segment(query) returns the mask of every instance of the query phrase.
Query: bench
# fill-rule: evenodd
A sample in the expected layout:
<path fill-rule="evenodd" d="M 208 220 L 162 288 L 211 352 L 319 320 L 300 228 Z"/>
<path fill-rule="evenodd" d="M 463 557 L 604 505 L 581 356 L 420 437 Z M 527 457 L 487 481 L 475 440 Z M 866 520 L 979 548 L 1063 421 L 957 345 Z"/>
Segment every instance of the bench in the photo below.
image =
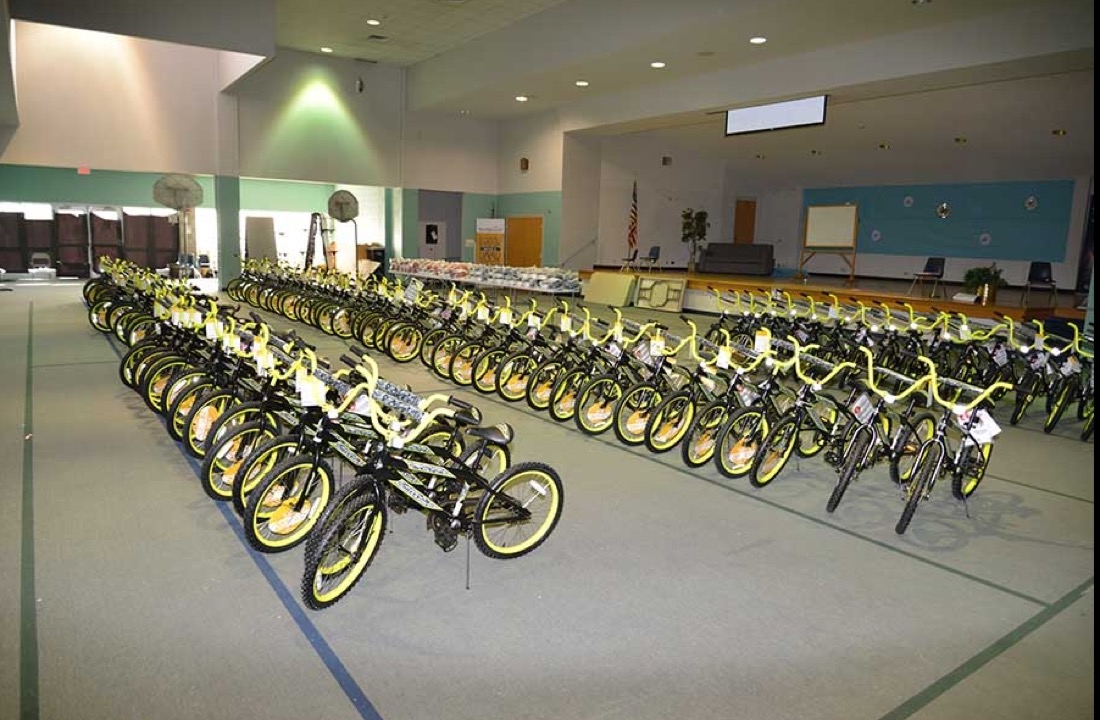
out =
<path fill-rule="evenodd" d="M 710 243 L 705 248 L 698 269 L 700 273 L 722 274 L 759 275 L 770 276 L 774 270 L 774 249 L 772 245 L 761 244 Z"/>

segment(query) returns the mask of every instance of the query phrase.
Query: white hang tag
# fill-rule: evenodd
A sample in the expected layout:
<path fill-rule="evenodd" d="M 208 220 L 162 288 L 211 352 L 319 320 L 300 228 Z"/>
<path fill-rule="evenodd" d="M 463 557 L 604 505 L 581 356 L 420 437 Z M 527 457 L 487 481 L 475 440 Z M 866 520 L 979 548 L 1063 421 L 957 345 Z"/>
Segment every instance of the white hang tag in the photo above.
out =
<path fill-rule="evenodd" d="M 181 323 L 181 314 L 179 308 L 173 308 L 170 313 L 170 320 L 171 324 L 178 327 Z"/>
<path fill-rule="evenodd" d="M 490 312 L 488 307 L 484 305 L 480 305 L 477 309 L 476 314 L 476 318 L 480 321 L 484 321 L 488 320 Z"/>
<path fill-rule="evenodd" d="M 1002 431 L 1000 427 L 986 410 L 981 409 L 977 411 L 977 417 L 969 431 L 969 435 L 966 439 L 966 444 L 973 444 L 984 445 L 990 443 L 996 435 Z"/>
<path fill-rule="evenodd" d="M 828 312 L 828 319 L 835 319 L 839 318 L 839 313 L 838 309 L 834 306 L 830 306 Z"/>
<path fill-rule="evenodd" d="M 770 350 L 771 346 L 771 334 L 764 330 L 758 330 L 755 335 L 754 342 L 754 351 L 758 353 L 764 353 Z"/>
<path fill-rule="evenodd" d="M 663 353 L 665 346 L 665 342 L 663 337 L 650 338 L 649 347 L 649 351 L 651 356 L 655 357 Z"/>
<path fill-rule="evenodd" d="M 348 410 L 353 413 L 364 416 L 369 416 L 371 411 L 371 402 L 369 398 L 365 393 L 361 393 L 356 398 Z"/>
<path fill-rule="evenodd" d="M 972 333 L 970 327 L 966 324 L 964 324 L 959 327 L 959 334 L 960 340 L 964 341 L 968 341 L 971 337 Z"/>
<path fill-rule="evenodd" d="M 623 343 L 623 334 L 624 328 L 620 323 L 616 323 L 612 328 L 612 336 L 613 340 L 617 343 Z"/>
<path fill-rule="evenodd" d="M 730 367 L 732 356 L 732 349 L 728 346 L 719 346 L 716 361 L 716 366 L 721 369 L 727 369 Z"/>
<path fill-rule="evenodd" d="M 1069 356 L 1064 363 L 1060 366 L 1060 370 L 1063 375 L 1068 377 L 1073 374 L 1081 371 L 1081 365 L 1075 356 Z"/>
<path fill-rule="evenodd" d="M 215 320 L 211 319 L 206 321 L 204 330 L 206 339 L 213 341 L 217 339 L 217 324 Z"/>
<path fill-rule="evenodd" d="M 759 397 L 759 394 L 755 392 L 745 384 L 741 384 L 736 391 L 739 399 L 744 407 L 748 407 L 753 405 Z"/>
<path fill-rule="evenodd" d="M 541 329 L 541 318 L 533 313 L 528 316 L 527 321 L 527 326 L 536 330 Z"/>
<path fill-rule="evenodd" d="M 999 345 L 993 353 L 992 358 L 996 365 L 1003 367 L 1005 365 L 1009 362 L 1008 354 L 1004 345 Z"/>
<path fill-rule="evenodd" d="M 461 305 L 460 310 L 461 314 L 463 318 L 467 317 L 473 310 L 471 303 L 468 300 Z"/>
<path fill-rule="evenodd" d="M 559 321 L 559 326 L 561 331 L 566 333 L 571 332 L 572 323 L 571 322 L 571 317 L 567 315 L 563 315 Z"/>
<path fill-rule="evenodd" d="M 193 309 L 190 313 L 190 327 L 198 327 L 203 321 L 201 313 L 197 310 Z"/>
<path fill-rule="evenodd" d="M 498 321 L 501 325 L 511 325 L 513 320 L 513 314 L 511 309 L 507 308 L 502 308 L 499 314 Z"/>
<path fill-rule="evenodd" d="M 617 359 L 622 355 L 622 347 L 616 343 L 613 342 L 608 344 L 607 350 L 611 356 Z"/>

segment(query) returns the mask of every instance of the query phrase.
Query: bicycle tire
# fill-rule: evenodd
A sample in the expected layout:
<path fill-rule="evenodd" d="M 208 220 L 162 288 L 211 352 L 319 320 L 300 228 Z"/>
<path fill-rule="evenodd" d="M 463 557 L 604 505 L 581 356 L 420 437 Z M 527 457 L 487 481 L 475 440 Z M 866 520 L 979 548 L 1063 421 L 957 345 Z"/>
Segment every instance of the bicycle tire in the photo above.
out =
<path fill-rule="evenodd" d="M 207 451 L 200 469 L 200 484 L 207 495 L 217 501 L 232 501 L 233 488 L 242 467 L 251 453 L 266 440 L 275 436 L 275 430 L 261 420 L 235 426 Z"/>
<path fill-rule="evenodd" d="M 914 467 L 913 480 L 908 484 L 906 502 L 901 515 L 895 526 L 895 533 L 899 535 L 904 534 L 910 525 L 919 504 L 929 492 L 937 468 L 938 462 L 929 450 L 931 445 L 925 444 Z"/>
<path fill-rule="evenodd" d="M 259 552 L 274 553 L 288 550 L 304 541 L 318 520 L 322 511 L 332 495 L 335 482 L 332 468 L 326 461 L 304 456 L 294 456 L 274 467 L 263 482 L 250 493 L 244 516 L 243 533 L 250 546 Z M 293 509 L 303 501 L 308 504 L 301 509 Z M 307 473 L 305 477 L 300 476 L 302 471 Z"/>
<path fill-rule="evenodd" d="M 919 413 L 911 423 L 899 423 L 896 432 L 900 434 L 893 438 L 891 446 L 895 452 L 889 463 L 889 474 L 892 481 L 895 485 L 903 485 L 909 482 L 918 455 L 921 447 L 935 432 L 935 417 L 930 413 Z"/>
<path fill-rule="evenodd" d="M 570 420 L 575 414 L 579 391 L 587 375 L 587 370 L 575 369 L 561 374 L 555 382 L 551 395 L 551 401 L 548 406 L 549 416 L 560 423 Z"/>
<path fill-rule="evenodd" d="M 834 513 L 851 483 L 855 480 L 860 471 L 862 462 L 873 439 L 873 431 L 865 425 L 860 424 L 854 431 L 845 446 L 837 483 L 832 492 L 827 502 L 826 507 L 827 512 Z"/>
<path fill-rule="evenodd" d="M 559 523 L 564 501 L 564 488 L 560 477 L 551 466 L 537 462 L 527 462 L 513 466 L 491 481 L 490 491 L 482 495 L 474 511 L 474 541 L 480 552 L 490 558 L 509 559 L 526 555 L 543 544 Z M 511 510 L 508 506 L 514 503 L 531 515 L 524 521 L 509 520 Z M 498 507 L 504 518 L 495 517 Z M 507 496 L 511 502 L 504 502 L 501 496 Z"/>
<path fill-rule="evenodd" d="M 594 377 L 583 384 L 578 391 L 574 417 L 575 424 L 583 433 L 595 436 L 608 431 L 614 422 L 614 413 L 615 405 L 622 396 L 623 390 L 614 375 L 602 374 Z"/>
<path fill-rule="evenodd" d="M 1057 425 L 1077 390 L 1077 379 L 1068 379 L 1060 383 L 1055 393 L 1048 396 L 1050 405 L 1043 429 L 1044 433 L 1050 434 Z"/>
<path fill-rule="evenodd" d="M 978 446 L 972 444 L 967 446 L 959 468 L 952 476 L 952 493 L 955 498 L 961 500 L 969 498 L 977 489 L 985 475 L 992 452 L 993 443 L 986 443 Z"/>
<path fill-rule="evenodd" d="M 717 469 L 724 477 L 735 478 L 742 477 L 751 471 L 752 464 L 764 438 L 770 429 L 766 414 L 757 406 L 739 408 L 730 414 L 724 426 L 720 429 L 714 453 L 714 461 Z"/>
<path fill-rule="evenodd" d="M 639 382 L 626 390 L 615 407 L 614 431 L 620 442 L 632 446 L 643 444 L 645 437 L 645 429 L 652 411 L 662 400 L 662 392 L 650 382 Z"/>
<path fill-rule="evenodd" d="M 525 398 L 528 384 L 537 365 L 534 357 L 525 351 L 507 356 L 501 360 L 496 377 L 496 391 L 501 398 L 509 402 L 516 402 Z"/>
<path fill-rule="evenodd" d="M 701 467 L 712 460 L 717 444 L 718 434 L 730 415 L 730 407 L 725 400 L 719 399 L 709 403 L 696 413 L 681 443 L 681 458 L 685 465 L 692 468 Z"/>
<path fill-rule="evenodd" d="M 245 511 L 249 495 L 254 488 L 263 481 L 271 470 L 288 457 L 301 451 L 301 438 L 294 434 L 283 434 L 274 437 L 256 447 L 245 460 L 239 470 L 233 487 L 232 500 L 233 506 L 238 515 L 243 516 Z"/>
<path fill-rule="evenodd" d="M 364 494 L 346 503 L 338 518 L 331 522 L 322 538 L 305 553 L 305 566 L 301 586 L 302 601 L 309 609 L 320 610 L 330 607 L 348 594 L 358 583 L 378 552 L 384 539 L 387 523 L 387 512 L 385 503 L 371 495 Z"/>
<path fill-rule="evenodd" d="M 692 394 L 685 389 L 671 394 L 662 400 L 650 415 L 644 434 L 644 444 L 650 452 L 661 454 L 673 449 L 684 439 L 694 419 L 696 407 Z"/>
<path fill-rule="evenodd" d="M 794 417 L 786 417 L 775 424 L 764 438 L 753 462 L 749 477 L 752 486 L 762 488 L 776 479 L 785 467 L 790 457 L 798 444 L 799 434 L 799 424 Z"/>
<path fill-rule="evenodd" d="M 560 361 L 552 360 L 539 364 L 528 381 L 525 391 L 525 399 L 529 407 L 536 410 L 547 410 L 552 402 L 553 390 L 558 378 L 565 370 L 564 364 Z"/>
<path fill-rule="evenodd" d="M 478 391 L 484 394 L 489 394 L 496 391 L 497 383 L 497 377 L 501 362 L 508 352 L 502 347 L 492 347 L 481 352 L 473 361 L 472 374 L 472 385 Z"/>

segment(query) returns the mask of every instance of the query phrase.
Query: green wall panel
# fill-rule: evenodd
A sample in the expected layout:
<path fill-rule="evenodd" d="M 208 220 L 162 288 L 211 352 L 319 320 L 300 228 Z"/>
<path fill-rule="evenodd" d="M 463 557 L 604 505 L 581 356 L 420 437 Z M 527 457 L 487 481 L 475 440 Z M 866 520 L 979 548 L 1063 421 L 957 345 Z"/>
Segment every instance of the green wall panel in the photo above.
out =
<path fill-rule="evenodd" d="M 240 192 L 240 207 L 244 210 L 256 210 L 302 212 L 327 212 L 327 200 L 335 189 L 333 184 L 242 178 Z"/>
<path fill-rule="evenodd" d="M 153 185 L 162 174 L 91 169 L 89 175 L 79 175 L 76 168 L 64 168 L 0 164 L 0 200 L 14 202 L 66 203 L 150 207 L 158 207 L 152 196 Z M 200 207 L 215 207 L 213 177 L 197 176 L 197 180 L 204 189 L 204 201 Z"/>

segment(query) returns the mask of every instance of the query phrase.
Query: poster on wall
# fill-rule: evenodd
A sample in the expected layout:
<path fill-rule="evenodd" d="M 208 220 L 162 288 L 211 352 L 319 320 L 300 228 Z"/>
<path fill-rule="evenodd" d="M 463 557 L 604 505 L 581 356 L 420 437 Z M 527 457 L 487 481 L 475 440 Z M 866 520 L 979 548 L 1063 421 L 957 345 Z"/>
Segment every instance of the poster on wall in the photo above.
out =
<path fill-rule="evenodd" d="M 476 231 L 475 262 L 481 264 L 502 265 L 504 260 L 505 222 L 504 218 L 478 218 L 476 222 Z"/>

